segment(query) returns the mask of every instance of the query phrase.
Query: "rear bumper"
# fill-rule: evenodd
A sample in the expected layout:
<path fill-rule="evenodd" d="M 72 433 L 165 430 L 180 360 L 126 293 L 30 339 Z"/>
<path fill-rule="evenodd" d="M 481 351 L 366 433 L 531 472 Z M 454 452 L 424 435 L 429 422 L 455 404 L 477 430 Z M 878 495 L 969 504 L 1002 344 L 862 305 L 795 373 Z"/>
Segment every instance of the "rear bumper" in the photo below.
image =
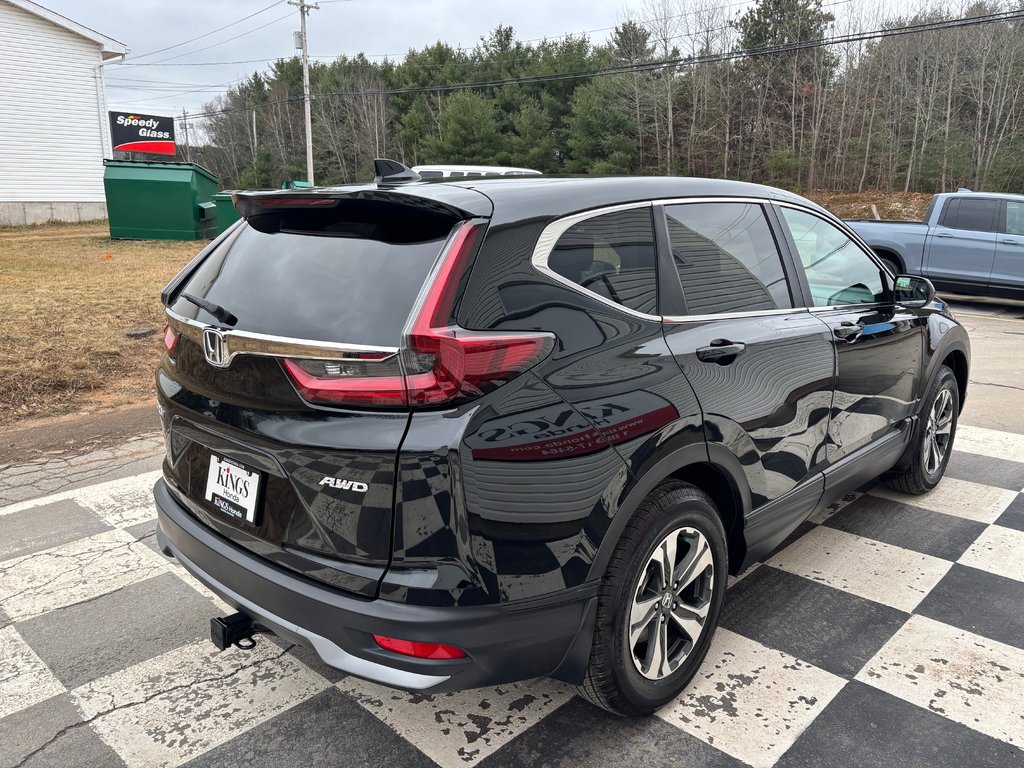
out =
<path fill-rule="evenodd" d="M 279 636 L 314 649 L 325 663 L 347 673 L 396 688 L 434 693 L 509 682 L 539 676 L 553 676 L 571 682 L 580 682 L 588 660 L 596 605 L 593 588 L 565 593 L 554 599 L 509 607 L 503 606 L 434 607 L 361 599 L 288 572 L 232 544 L 195 520 L 173 496 L 162 479 L 153 488 L 158 512 L 158 542 L 163 552 L 176 558 L 194 576 L 233 607 L 248 614 Z M 465 650 L 468 658 L 451 661 L 423 660 L 400 656 L 377 647 L 373 634 L 408 640 L 452 644 Z"/>

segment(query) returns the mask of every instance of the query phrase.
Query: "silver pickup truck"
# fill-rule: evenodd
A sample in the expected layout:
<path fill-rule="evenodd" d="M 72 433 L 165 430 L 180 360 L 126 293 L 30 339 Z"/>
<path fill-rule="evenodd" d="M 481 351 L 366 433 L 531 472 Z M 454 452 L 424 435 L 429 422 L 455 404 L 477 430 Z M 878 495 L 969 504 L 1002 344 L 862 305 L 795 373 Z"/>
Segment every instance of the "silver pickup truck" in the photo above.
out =
<path fill-rule="evenodd" d="M 847 222 L 854 230 L 890 267 L 894 273 L 918 274 L 929 278 L 938 289 L 957 293 L 1024 299 L 1024 195 L 960 191 L 934 195 L 923 222 L 856 220 Z"/>

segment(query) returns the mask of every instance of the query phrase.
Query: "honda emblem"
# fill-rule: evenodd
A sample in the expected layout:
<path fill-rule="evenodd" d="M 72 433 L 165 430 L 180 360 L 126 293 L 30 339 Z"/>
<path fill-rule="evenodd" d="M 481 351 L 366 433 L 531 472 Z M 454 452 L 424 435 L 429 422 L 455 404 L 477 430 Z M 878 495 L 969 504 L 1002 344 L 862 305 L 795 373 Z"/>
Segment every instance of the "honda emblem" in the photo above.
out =
<path fill-rule="evenodd" d="M 203 348 L 206 361 L 211 365 L 218 368 L 227 368 L 230 362 L 225 335 L 223 331 L 213 328 L 206 328 L 203 332 Z"/>

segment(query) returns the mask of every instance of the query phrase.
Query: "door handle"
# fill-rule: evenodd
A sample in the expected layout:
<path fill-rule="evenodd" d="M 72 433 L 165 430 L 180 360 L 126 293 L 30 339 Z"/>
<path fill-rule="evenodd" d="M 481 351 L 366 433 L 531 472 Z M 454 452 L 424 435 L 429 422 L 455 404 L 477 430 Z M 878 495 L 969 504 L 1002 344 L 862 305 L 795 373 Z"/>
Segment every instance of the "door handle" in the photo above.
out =
<path fill-rule="evenodd" d="M 936 233 L 935 237 L 942 238 L 949 238 L 953 237 L 953 235 L 948 233 L 944 233 L 940 232 L 941 233 Z"/>
<path fill-rule="evenodd" d="M 1013 239 L 1008 238 L 1004 238 L 999 240 L 1000 244 L 1015 245 L 1022 245 L 1023 243 Z"/>
<path fill-rule="evenodd" d="M 735 342 L 725 339 L 716 339 L 711 341 L 709 346 L 696 349 L 696 355 L 698 359 L 704 362 L 714 362 L 720 365 L 728 365 L 732 363 L 736 356 L 744 352 L 746 347 L 742 342 Z"/>
<path fill-rule="evenodd" d="M 861 335 L 863 331 L 863 326 L 849 321 L 843 321 L 840 325 L 833 328 L 833 333 L 837 338 L 851 342 Z"/>

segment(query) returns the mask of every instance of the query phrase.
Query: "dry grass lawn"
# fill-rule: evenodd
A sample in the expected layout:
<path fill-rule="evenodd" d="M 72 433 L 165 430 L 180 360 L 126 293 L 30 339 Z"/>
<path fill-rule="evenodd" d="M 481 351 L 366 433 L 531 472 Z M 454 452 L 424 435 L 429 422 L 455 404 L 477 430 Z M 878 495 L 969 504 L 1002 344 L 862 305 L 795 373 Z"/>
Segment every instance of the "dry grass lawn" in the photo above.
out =
<path fill-rule="evenodd" d="M 197 242 L 110 240 L 105 222 L 0 229 L 0 426 L 34 417 L 94 411 L 153 398 L 153 371 L 161 353 L 163 320 L 159 294 L 163 286 L 205 243 Z M 843 218 L 872 218 L 871 206 L 874 202 L 883 218 L 921 218 L 931 196 L 927 194 L 810 192 L 808 196 Z M 125 337 L 129 328 L 153 328 L 157 333 L 140 341 Z"/>
<path fill-rule="evenodd" d="M 162 349 L 162 310 L 159 291 L 205 243 L 197 242 L 111 240 L 105 222 L 0 229 L 0 427 L 26 418 L 100 409 L 153 397 L 153 374 Z M 127 338 L 125 332 L 134 328 L 153 328 L 157 333 L 140 341 Z"/>

